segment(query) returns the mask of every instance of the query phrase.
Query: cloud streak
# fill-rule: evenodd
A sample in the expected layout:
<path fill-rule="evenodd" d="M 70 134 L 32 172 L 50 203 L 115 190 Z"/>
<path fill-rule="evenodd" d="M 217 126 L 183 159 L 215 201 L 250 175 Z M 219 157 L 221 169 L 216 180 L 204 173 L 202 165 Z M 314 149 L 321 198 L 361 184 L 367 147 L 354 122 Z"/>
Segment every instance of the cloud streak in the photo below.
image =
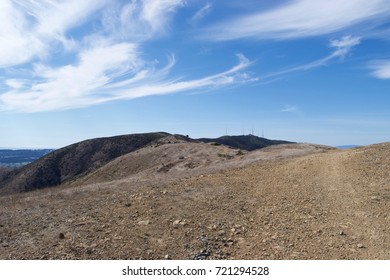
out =
<path fill-rule="evenodd" d="M 372 75 L 377 78 L 380 79 L 390 79 L 390 60 L 379 60 L 377 61 L 371 61 L 373 62 L 369 63 L 369 67 L 372 71 Z"/>
<path fill-rule="evenodd" d="M 0 67 L 9 67 L 29 62 L 37 57 L 42 59 L 48 56 L 52 50 L 50 46 L 58 47 L 58 44 L 64 47 L 69 46 L 69 41 L 65 35 L 66 31 L 75 26 L 80 24 L 89 16 L 103 6 L 104 1 L 100 0 L 86 0 L 81 2 L 76 0 L 66 1 L 51 1 L 47 0 L 37 1 L 16 1 L 4 0 L 0 2 L 0 18 L 2 18 L 2 23 L 0 27 L 0 36 L 1 40 L 0 49 Z"/>
<path fill-rule="evenodd" d="M 81 53 L 76 64 L 53 68 L 37 65 L 34 71 L 35 80 L 27 84 L 22 80 L 10 79 L 5 82 L 11 89 L 0 96 L 0 105 L 2 110 L 11 110 L 23 112 L 36 112 L 85 107 L 109 101 L 139 98 L 144 96 L 169 94 L 205 88 L 216 88 L 251 81 L 250 77 L 244 70 L 249 67 L 251 62 L 241 54 L 238 55 L 239 63 L 227 71 L 199 79 L 189 80 L 168 79 L 170 71 L 175 64 L 173 56 L 167 65 L 160 69 L 150 66 L 138 57 L 136 44 L 122 43 L 112 45 L 97 47 Z"/>
<path fill-rule="evenodd" d="M 347 29 L 359 24 L 369 21 L 373 24 L 379 23 L 383 19 L 390 15 L 390 2 L 386 0 L 374 0 L 370 1 L 362 0 L 347 0 L 343 1 L 335 0 L 322 1 L 302 0 L 293 0 L 268 11 L 261 11 L 243 15 L 217 23 L 205 31 L 203 37 L 208 39 L 217 41 L 232 40 L 243 38 L 268 39 L 286 39 L 301 38 L 328 34 Z"/>
<path fill-rule="evenodd" d="M 285 112 L 290 113 L 299 112 L 299 108 L 297 106 L 289 105 L 285 105 L 281 111 L 281 112 Z"/>
<path fill-rule="evenodd" d="M 323 66 L 327 64 L 336 59 L 343 59 L 353 50 L 351 49 L 361 43 L 361 38 L 349 35 L 343 37 L 339 39 L 331 40 L 329 46 L 336 49 L 329 55 L 320 59 L 301 65 L 293 67 L 280 71 L 269 74 L 262 77 L 264 80 L 269 79 L 274 79 L 281 76 L 291 73 L 299 71 L 306 71 L 315 68 Z"/>
<path fill-rule="evenodd" d="M 1 37 L 7 39 L 5 43 L 0 45 L 0 67 L 9 67 L 7 78 L 0 78 L 3 85 L 0 94 L 0 111 L 34 112 L 62 110 L 85 107 L 115 100 L 132 99 L 152 95 L 161 95 L 203 89 L 213 89 L 252 81 L 252 77 L 245 70 L 252 64 L 244 55 L 238 54 L 239 63 L 228 70 L 198 79 L 183 79 L 172 77 L 171 72 L 176 63 L 173 55 L 169 57 L 167 65 L 161 67 L 156 61 L 145 59 L 143 53 L 144 44 L 165 34 L 169 29 L 169 23 L 174 13 L 186 4 L 184 0 L 134 0 L 124 4 L 107 0 L 65 1 L 46 0 L 40 1 L 0 1 L 0 11 L 5 23 L 0 27 Z M 97 26 L 91 32 L 69 35 L 74 27 L 79 27 L 86 23 Z M 51 56 L 68 56 L 74 56 L 73 60 L 57 65 L 50 64 Z"/>
<path fill-rule="evenodd" d="M 192 24 L 195 24 L 201 20 L 210 13 L 210 12 L 212 8 L 212 4 L 208 2 L 205 5 L 192 16 L 191 21 Z"/>

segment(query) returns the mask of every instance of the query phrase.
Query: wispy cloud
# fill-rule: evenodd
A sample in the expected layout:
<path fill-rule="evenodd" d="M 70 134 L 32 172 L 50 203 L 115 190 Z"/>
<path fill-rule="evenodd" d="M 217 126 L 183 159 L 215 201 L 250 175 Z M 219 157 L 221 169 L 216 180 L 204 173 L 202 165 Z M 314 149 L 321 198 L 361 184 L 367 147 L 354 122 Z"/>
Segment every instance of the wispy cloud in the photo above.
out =
<path fill-rule="evenodd" d="M 166 28 L 170 18 L 169 16 L 173 13 L 180 7 L 181 7 L 185 4 L 185 0 L 143 0 L 142 10 L 140 16 L 144 21 L 148 23 L 151 28 L 151 30 L 155 32 L 159 32 Z"/>
<path fill-rule="evenodd" d="M 7 67 L 17 65 L 28 62 L 37 57 L 43 58 L 49 55 L 50 51 L 53 51 L 50 46 L 58 47 L 57 43 L 65 47 L 69 45 L 69 41 L 65 36 L 66 31 L 82 22 L 95 11 L 102 7 L 105 1 L 101 0 L 93 0 L 79 1 L 75 0 L 67 1 L 51 1 L 47 0 L 39 1 L 16 1 L 4 0 L 0 2 L 0 18 L 2 18 L 2 23 L 0 27 L 0 36 L 1 40 L 0 49 L 0 67 Z"/>
<path fill-rule="evenodd" d="M 23 112 L 35 112 L 70 109 L 89 106 L 114 100 L 131 99 L 151 95 L 161 95 L 200 89 L 217 88 L 252 81 L 252 77 L 245 70 L 252 64 L 244 55 L 238 54 L 239 63 L 228 70 L 198 79 L 183 79 L 171 75 L 171 71 L 175 65 L 175 55 L 170 56 L 166 65 L 161 67 L 156 60 L 146 60 L 142 49 L 147 42 L 163 35 L 169 31 L 169 23 L 176 10 L 185 5 L 185 0 L 153 0 L 131 1 L 126 4 L 106 0 L 66 1 L 44 0 L 46 1 L 0 1 L 0 14 L 5 23 L 0 26 L 1 37 L 7 39 L 0 47 L 0 67 L 13 67 L 6 77 L 0 78 L 3 85 L 0 95 L 0 110 L 11 110 Z M 85 34 L 79 32 L 71 37 L 70 32 L 74 27 L 82 26 L 86 21 L 89 25 L 94 24 L 98 27 Z M 51 56 L 65 56 L 69 54 L 74 59 L 55 65 L 50 64 Z"/>
<path fill-rule="evenodd" d="M 298 112 L 299 110 L 300 109 L 296 106 L 290 105 L 285 105 L 281 110 L 281 112 Z"/>
<path fill-rule="evenodd" d="M 330 55 L 302 65 L 296 66 L 269 74 L 262 76 L 263 80 L 270 79 L 270 78 L 274 79 L 281 76 L 294 72 L 300 71 L 304 71 L 323 66 L 336 59 L 343 59 L 351 52 L 352 48 L 360 44 L 362 38 L 349 35 L 343 37 L 339 39 L 331 40 L 329 46 L 335 49 Z"/>
<path fill-rule="evenodd" d="M 0 96 L 0 109 L 5 110 L 14 110 L 24 112 L 32 112 L 58 110 L 83 107 L 114 100 L 131 99 L 147 96 L 169 94 L 210 87 L 215 88 L 250 81 L 250 76 L 243 71 L 252 63 L 242 55 L 238 55 L 239 63 L 227 71 L 199 79 L 191 80 L 169 79 L 169 72 L 175 64 L 173 56 L 165 68 L 156 69 L 153 65 L 149 65 L 138 57 L 136 45 L 122 43 L 107 46 L 102 46 L 83 52 L 79 56 L 77 63 L 56 68 L 41 65 L 37 65 L 34 72 L 36 79 L 26 85 L 25 81 L 14 79 L 6 81 L 11 90 Z"/>
<path fill-rule="evenodd" d="M 377 78 L 380 79 L 390 79 L 390 60 L 380 60 L 376 61 L 373 61 L 369 63 L 369 67 L 372 71 L 372 75 Z"/>
<path fill-rule="evenodd" d="M 191 21 L 192 24 L 195 24 L 201 20 L 210 13 L 210 12 L 212 8 L 212 4 L 209 2 L 207 2 L 204 6 L 193 15 L 190 21 Z"/>
<path fill-rule="evenodd" d="M 103 12 L 102 23 L 106 36 L 115 36 L 121 39 L 143 41 L 158 37 L 165 36 L 170 29 L 169 26 L 172 17 L 179 8 L 185 6 L 186 2 L 183 0 L 142 0 L 136 1 L 134 0 L 124 5 L 118 4 L 118 1 L 110 1 L 105 7 Z"/>
<path fill-rule="evenodd" d="M 272 10 L 255 12 L 250 14 L 246 14 L 218 23 L 211 27 L 204 33 L 203 37 L 213 40 L 232 40 L 242 38 L 273 39 L 285 39 L 300 38 L 328 34 L 349 28 L 351 27 L 371 20 L 371 24 L 375 24 L 390 15 L 390 2 L 386 0 L 375 0 L 371 1 L 361 0 L 347 0 L 343 1 L 335 0 L 320 1 L 304 0 L 296 0 L 294 1 L 288 1 Z"/>

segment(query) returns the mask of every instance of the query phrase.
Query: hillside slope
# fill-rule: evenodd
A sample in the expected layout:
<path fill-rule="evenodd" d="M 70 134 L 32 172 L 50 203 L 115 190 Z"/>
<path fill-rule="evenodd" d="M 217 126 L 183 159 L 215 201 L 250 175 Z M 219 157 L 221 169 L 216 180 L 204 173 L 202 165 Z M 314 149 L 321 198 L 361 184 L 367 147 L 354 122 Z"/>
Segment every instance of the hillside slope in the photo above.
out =
<path fill-rule="evenodd" d="M 306 147 L 298 147 L 293 145 L 269 147 L 267 152 L 261 150 L 227 159 L 226 163 L 252 156 L 263 160 L 248 161 L 245 165 L 232 166 L 209 173 L 205 172 L 177 178 L 171 169 L 165 173 L 152 169 L 144 175 L 151 175 L 149 181 L 130 176 L 114 181 L 102 174 L 95 174 L 89 183 L 75 187 L 52 188 L 29 193 L 0 197 L 0 259 L 162 259 L 166 258 L 177 259 L 390 259 L 390 220 L 388 210 L 390 206 L 390 143 L 342 151 L 316 148 L 309 153 L 289 153 Z M 154 177 L 154 173 L 164 173 L 167 177 Z M 107 165 L 107 170 L 101 169 L 102 173 L 115 170 Z"/>
<path fill-rule="evenodd" d="M 233 148 L 246 150 L 251 151 L 263 148 L 274 145 L 285 144 L 292 144 L 293 142 L 286 141 L 280 140 L 272 140 L 260 137 L 253 135 L 240 135 L 236 136 L 224 136 L 217 138 L 201 138 L 197 140 L 207 143 L 211 143 L 211 142 L 220 144 L 228 146 Z"/>
<path fill-rule="evenodd" d="M 100 138 L 83 141 L 60 149 L 53 152 L 28 165 L 7 174 L 0 183 L 0 195 L 27 191 L 59 185 L 64 182 L 71 180 L 88 173 L 95 169 L 120 156 L 136 150 L 158 139 L 168 136 L 169 133 L 155 133 L 135 134 L 111 137 Z"/>
<path fill-rule="evenodd" d="M 71 182 L 70 186 L 79 186 L 89 184 L 111 182 L 124 180 L 128 182 L 163 182 L 167 183 L 172 180 L 177 180 L 180 178 L 188 178 L 205 174 L 211 174 L 249 165 L 257 162 L 275 160 L 279 158 L 284 158 L 326 151 L 333 148 L 325 146 L 309 144 L 285 144 L 277 145 L 250 152 L 231 148 L 224 145 L 216 145 L 213 143 L 206 143 L 194 141 L 189 142 L 187 139 L 172 135 L 160 139 L 147 146 L 141 148 L 134 152 L 119 157 L 98 169 L 77 180 Z"/>

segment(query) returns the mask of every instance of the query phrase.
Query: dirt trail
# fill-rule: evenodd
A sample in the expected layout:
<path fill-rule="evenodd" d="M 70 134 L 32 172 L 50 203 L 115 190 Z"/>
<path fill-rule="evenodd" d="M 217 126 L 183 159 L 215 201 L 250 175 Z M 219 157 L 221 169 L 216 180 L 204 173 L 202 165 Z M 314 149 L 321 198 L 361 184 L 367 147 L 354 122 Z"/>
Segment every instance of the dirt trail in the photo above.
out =
<path fill-rule="evenodd" d="M 247 164 L 243 165 L 239 158 L 226 160 L 228 168 L 223 169 L 221 164 L 212 172 L 194 168 L 184 175 L 175 177 L 174 167 L 167 171 L 164 176 L 151 176 L 149 180 L 140 180 L 122 175 L 119 181 L 97 182 L 89 185 L 46 190 L 0 198 L 0 259 L 161 259 L 165 258 L 176 259 L 390 259 L 390 223 L 388 211 L 390 207 L 390 143 L 347 151 L 321 151 L 314 154 L 282 154 L 277 150 L 247 155 Z M 161 167 L 161 162 L 151 165 L 150 172 Z M 269 160 L 256 160 L 262 155 L 266 155 Z M 115 170 L 115 165 L 109 165 L 106 170 Z M 122 158 L 118 163 L 125 164 Z"/>

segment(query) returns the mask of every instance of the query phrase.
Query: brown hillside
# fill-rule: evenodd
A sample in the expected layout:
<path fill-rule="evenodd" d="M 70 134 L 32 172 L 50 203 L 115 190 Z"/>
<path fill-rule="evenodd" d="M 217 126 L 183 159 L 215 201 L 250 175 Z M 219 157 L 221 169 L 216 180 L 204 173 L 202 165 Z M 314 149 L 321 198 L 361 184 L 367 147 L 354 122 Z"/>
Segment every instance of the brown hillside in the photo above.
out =
<path fill-rule="evenodd" d="M 226 146 L 213 143 L 207 144 L 195 141 L 191 142 L 184 138 L 172 135 L 160 139 L 145 147 L 136 151 L 117 158 L 104 166 L 71 183 L 70 186 L 77 186 L 95 183 L 99 183 L 117 181 L 124 179 L 126 181 L 158 182 L 170 180 L 176 180 L 180 178 L 188 178 L 204 174 L 213 173 L 231 168 L 237 168 L 241 166 L 246 166 L 255 162 L 300 155 L 332 149 L 324 146 L 308 144 L 298 144 L 276 145 L 258 150 L 259 151 L 249 152 L 243 150 L 230 148 Z"/>
<path fill-rule="evenodd" d="M 178 143 L 158 144 L 138 150 L 138 156 L 129 154 L 119 158 L 86 177 L 72 183 L 78 187 L 70 185 L 27 193 L 0 197 L 0 259 L 160 259 L 167 258 L 178 259 L 390 259 L 390 224 L 388 210 L 390 206 L 390 143 L 343 151 L 310 145 L 296 145 L 276 146 L 253 152 L 242 154 L 235 150 L 208 144 L 190 143 Z M 192 168 L 183 168 L 191 162 L 200 164 Z M 166 161 L 162 161 L 164 150 Z M 148 159 L 142 157 L 143 152 Z"/>
<path fill-rule="evenodd" d="M 62 183 L 69 181 L 86 174 L 104 165 L 115 158 L 136 150 L 154 141 L 167 136 L 169 133 L 147 133 L 143 134 L 134 134 L 111 137 L 99 138 L 83 141 L 57 150 L 45 156 L 40 159 L 0 178 L 0 195 L 7 194 L 30 191 L 59 185 Z"/>

